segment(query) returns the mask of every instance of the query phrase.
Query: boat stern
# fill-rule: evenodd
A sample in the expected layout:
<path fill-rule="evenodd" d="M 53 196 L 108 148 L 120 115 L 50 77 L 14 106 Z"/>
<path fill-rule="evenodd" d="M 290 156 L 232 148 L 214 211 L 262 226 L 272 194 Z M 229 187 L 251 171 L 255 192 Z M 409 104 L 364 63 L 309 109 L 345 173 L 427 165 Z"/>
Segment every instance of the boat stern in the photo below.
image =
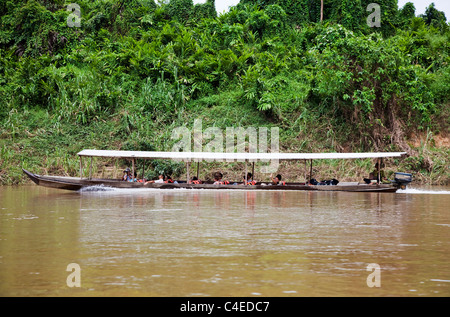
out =
<path fill-rule="evenodd" d="M 394 180 L 390 180 L 397 188 L 402 189 L 406 189 L 406 186 L 412 182 L 412 174 L 408 173 L 396 172 L 394 174 Z"/>

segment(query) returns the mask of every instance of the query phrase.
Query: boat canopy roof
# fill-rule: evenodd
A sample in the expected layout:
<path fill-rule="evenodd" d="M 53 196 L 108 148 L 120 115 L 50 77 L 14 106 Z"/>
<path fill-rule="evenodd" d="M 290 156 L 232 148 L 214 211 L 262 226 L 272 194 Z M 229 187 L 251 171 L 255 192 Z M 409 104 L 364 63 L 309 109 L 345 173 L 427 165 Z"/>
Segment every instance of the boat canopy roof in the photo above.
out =
<path fill-rule="evenodd" d="M 281 160 L 304 160 L 327 159 L 354 159 L 377 158 L 400 157 L 407 154 L 404 152 L 376 152 L 354 153 L 250 153 L 246 152 L 242 153 L 214 152 L 169 152 L 147 151 L 127 151 L 105 150 L 97 150 L 85 149 L 78 153 L 79 156 L 92 157 L 103 157 L 126 158 L 131 159 L 135 158 L 144 159 L 170 159 L 188 161 L 215 160 L 216 161 L 248 161 L 253 162 L 258 161 Z"/>

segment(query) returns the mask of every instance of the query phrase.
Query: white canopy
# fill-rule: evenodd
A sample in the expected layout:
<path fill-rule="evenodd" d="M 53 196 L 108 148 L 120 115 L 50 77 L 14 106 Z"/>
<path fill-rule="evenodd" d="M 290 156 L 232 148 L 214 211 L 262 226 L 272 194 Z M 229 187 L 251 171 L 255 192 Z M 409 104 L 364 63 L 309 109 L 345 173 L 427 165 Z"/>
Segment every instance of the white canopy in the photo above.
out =
<path fill-rule="evenodd" d="M 104 150 L 94 150 L 86 149 L 78 153 L 79 156 L 94 157 L 105 157 L 126 158 L 131 159 L 135 158 L 144 159 L 170 159 L 188 161 L 198 161 L 205 160 L 226 161 L 230 162 L 235 161 L 250 161 L 289 160 L 304 160 L 327 159 L 355 159 L 376 158 L 399 157 L 406 154 L 406 152 L 377 152 L 355 153 L 245 153 L 198 152 L 169 152 L 147 151 L 126 151 Z"/>

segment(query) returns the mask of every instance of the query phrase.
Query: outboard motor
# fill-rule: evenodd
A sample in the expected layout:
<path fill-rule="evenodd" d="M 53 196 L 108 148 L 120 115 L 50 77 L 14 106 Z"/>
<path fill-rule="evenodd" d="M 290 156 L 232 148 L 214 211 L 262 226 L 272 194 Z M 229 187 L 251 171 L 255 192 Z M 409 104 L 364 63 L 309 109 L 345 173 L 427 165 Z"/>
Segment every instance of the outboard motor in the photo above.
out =
<path fill-rule="evenodd" d="M 399 188 L 402 189 L 406 189 L 406 187 L 411 181 L 412 183 L 412 174 L 407 173 L 395 172 L 394 175 L 394 180 L 389 180 L 393 183 Z"/>

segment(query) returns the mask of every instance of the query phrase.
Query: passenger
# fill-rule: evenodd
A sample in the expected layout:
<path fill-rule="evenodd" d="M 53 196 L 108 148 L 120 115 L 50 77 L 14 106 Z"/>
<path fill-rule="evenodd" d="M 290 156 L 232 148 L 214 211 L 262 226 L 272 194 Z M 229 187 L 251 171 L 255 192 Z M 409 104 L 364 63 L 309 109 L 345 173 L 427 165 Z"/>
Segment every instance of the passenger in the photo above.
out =
<path fill-rule="evenodd" d="M 165 181 L 163 182 L 168 183 L 174 183 L 174 181 L 173 181 L 171 176 L 169 175 L 167 175 Z"/>
<path fill-rule="evenodd" d="M 279 174 L 274 177 L 276 178 L 272 178 L 272 185 L 285 185 L 285 183 L 286 182 L 282 181 L 282 176 Z"/>
<path fill-rule="evenodd" d="M 161 174 L 161 176 L 160 174 L 158 180 L 154 181 L 154 183 L 164 183 L 164 175 Z"/>
<path fill-rule="evenodd" d="M 213 184 L 216 185 L 226 185 L 230 183 L 227 181 L 222 180 L 223 176 L 223 174 L 219 172 L 215 172 L 217 173 L 214 173 L 214 180 L 215 180 Z"/>
<path fill-rule="evenodd" d="M 247 173 L 247 180 L 245 180 L 245 176 L 243 176 L 243 180 L 244 184 L 249 185 L 256 185 L 256 181 L 253 180 L 252 177 L 253 176 L 252 173 L 248 172 L 250 173 Z M 247 181 L 246 183 L 244 182 Z"/>
<path fill-rule="evenodd" d="M 154 183 L 164 183 L 164 177 L 163 175 L 159 175 L 159 179 L 157 180 L 152 180 L 145 182 L 145 184 Z"/>
<path fill-rule="evenodd" d="M 383 168 L 385 167 L 384 163 L 381 163 L 380 166 L 380 176 L 378 179 L 378 165 L 379 167 L 378 161 L 375 165 L 374 170 L 369 174 L 369 178 L 365 178 L 363 179 L 366 184 L 370 184 L 374 183 L 371 181 L 384 182 L 388 183 L 388 181 L 385 175 Z"/>
<path fill-rule="evenodd" d="M 137 179 L 137 182 L 141 183 L 145 183 L 145 179 Z"/>
<path fill-rule="evenodd" d="M 217 173 L 214 173 L 214 183 L 212 184 L 217 185 L 222 183 L 222 180 L 223 174 L 219 172 L 215 172 Z"/>
<path fill-rule="evenodd" d="M 279 174 L 273 178 L 272 179 L 272 185 L 278 185 L 281 179 L 281 175 Z"/>
<path fill-rule="evenodd" d="M 313 185 L 336 185 L 340 182 L 336 179 L 326 180 L 322 180 L 321 182 L 317 182 L 317 180 L 313 179 L 311 179 L 310 183 Z"/>
<path fill-rule="evenodd" d="M 191 181 L 190 183 L 193 184 L 202 184 L 202 181 L 200 180 L 195 176 L 194 176 Z"/>
<path fill-rule="evenodd" d="M 130 168 L 126 168 L 123 172 L 122 181 L 132 181 L 131 171 Z"/>

